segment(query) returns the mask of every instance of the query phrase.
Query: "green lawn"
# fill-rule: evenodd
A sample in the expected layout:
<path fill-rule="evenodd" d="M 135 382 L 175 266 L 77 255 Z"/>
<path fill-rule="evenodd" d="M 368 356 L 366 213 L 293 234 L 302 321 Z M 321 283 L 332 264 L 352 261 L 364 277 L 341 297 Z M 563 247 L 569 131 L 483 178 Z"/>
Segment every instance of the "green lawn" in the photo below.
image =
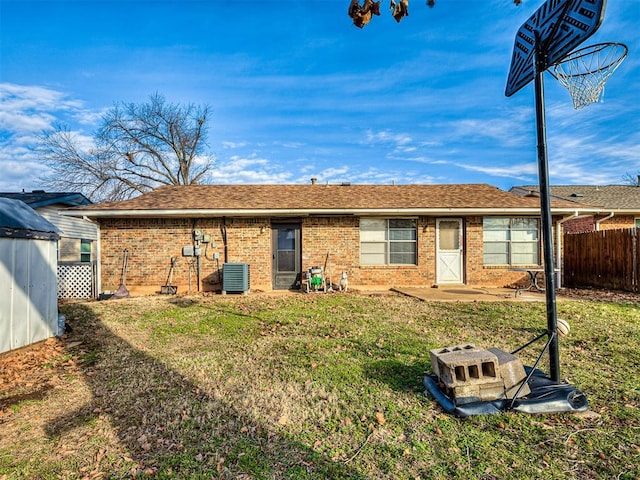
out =
<path fill-rule="evenodd" d="M 77 368 L 62 375 L 44 398 L 17 402 L 0 417 L 0 480 L 19 478 L 212 478 L 497 479 L 640 478 L 640 304 L 558 300 L 558 316 L 571 323 L 571 335 L 561 338 L 561 375 L 586 393 L 591 408 L 588 415 L 560 414 L 532 415 L 513 413 L 457 419 L 445 413 L 423 392 L 422 375 L 429 370 L 429 349 L 467 342 L 512 351 L 539 333 L 546 327 L 545 306 L 539 303 L 430 303 L 395 295 L 319 294 L 274 296 L 257 294 L 245 296 L 157 297 L 73 304 L 62 307 L 72 331 L 66 340 L 68 349 L 58 362 L 74 362 Z M 542 345 L 537 343 L 519 354 L 526 365 L 534 361 Z"/>

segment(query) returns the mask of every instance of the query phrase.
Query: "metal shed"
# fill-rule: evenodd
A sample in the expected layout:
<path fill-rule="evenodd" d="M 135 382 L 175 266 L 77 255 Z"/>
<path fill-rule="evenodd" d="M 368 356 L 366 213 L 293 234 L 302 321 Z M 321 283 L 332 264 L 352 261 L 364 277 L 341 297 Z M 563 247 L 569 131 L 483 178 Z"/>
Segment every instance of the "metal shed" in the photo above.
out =
<path fill-rule="evenodd" d="M 99 287 L 98 281 L 100 266 L 99 262 L 100 252 L 99 232 L 97 224 L 84 218 L 62 215 L 60 211 L 72 207 L 91 205 L 91 201 L 79 192 L 47 192 L 43 190 L 34 190 L 30 192 L 0 192 L 0 198 L 8 198 L 24 202 L 44 218 L 57 227 L 60 238 L 58 242 L 58 299 L 87 299 L 96 298 Z"/>
<path fill-rule="evenodd" d="M 0 198 L 0 353 L 25 346 L 59 334 L 57 299 L 57 241 L 59 237 L 57 228 L 38 214 L 22 201 Z"/>

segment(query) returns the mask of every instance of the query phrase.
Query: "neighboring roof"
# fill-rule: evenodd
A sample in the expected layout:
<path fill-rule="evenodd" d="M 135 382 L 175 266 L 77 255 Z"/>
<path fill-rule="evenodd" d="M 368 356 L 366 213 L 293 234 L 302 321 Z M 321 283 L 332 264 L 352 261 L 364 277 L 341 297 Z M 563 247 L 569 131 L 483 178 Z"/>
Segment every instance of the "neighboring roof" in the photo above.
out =
<path fill-rule="evenodd" d="M 37 213 L 33 209 L 23 202 L 18 200 L 4 198 L 0 198 L 0 237 L 24 238 L 55 239 L 59 237 L 57 228 L 52 224 Z"/>
<path fill-rule="evenodd" d="M 82 194 L 75 192 L 46 192 L 43 190 L 35 190 L 31 192 L 12 193 L 14 192 L 0 192 L 0 198 L 8 198 L 20 200 L 34 209 L 55 204 L 59 204 L 70 207 L 88 205 L 93 203 Z"/>
<path fill-rule="evenodd" d="M 582 185 L 563 185 L 561 186 L 550 186 L 550 195 L 558 199 L 567 200 L 580 203 L 580 204 L 598 207 L 604 211 L 619 210 L 640 212 L 640 186 L 622 185 L 590 186 Z M 539 192 L 539 186 L 516 186 L 511 189 L 512 192 L 518 194 L 526 194 L 530 192 Z"/>
<path fill-rule="evenodd" d="M 270 216 L 364 214 L 394 215 L 471 214 L 525 214 L 534 215 L 539 212 L 539 198 L 522 197 L 486 184 L 420 185 L 350 185 L 297 184 L 293 185 L 217 185 L 163 186 L 133 199 L 117 202 L 96 204 L 65 210 L 64 214 L 77 216 L 84 215 L 91 217 L 150 216 L 156 217 L 175 216 Z M 554 213 L 573 213 L 578 205 L 571 202 L 554 202 Z"/>

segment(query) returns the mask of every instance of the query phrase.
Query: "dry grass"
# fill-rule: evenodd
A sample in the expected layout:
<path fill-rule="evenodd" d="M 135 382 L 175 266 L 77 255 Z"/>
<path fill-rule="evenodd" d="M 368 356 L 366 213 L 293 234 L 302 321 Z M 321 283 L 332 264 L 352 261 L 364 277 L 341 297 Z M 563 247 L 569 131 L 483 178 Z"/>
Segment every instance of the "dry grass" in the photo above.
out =
<path fill-rule="evenodd" d="M 640 478 L 640 377 L 639 372 L 640 310 L 636 302 L 559 301 L 559 313 L 572 324 L 572 333 L 561 345 L 562 374 L 588 394 L 591 415 L 530 415 L 510 413 L 459 420 L 444 414 L 436 403 L 422 394 L 421 377 L 429 365 L 428 351 L 432 348 L 465 342 L 513 350 L 537 334 L 545 323 L 544 304 L 523 303 L 427 303 L 395 295 L 370 296 L 346 294 L 256 296 L 150 297 L 116 301 L 71 304 L 63 307 L 72 330 L 50 364 L 51 388 L 37 398 L 0 390 L 0 479 L 27 478 L 125 478 L 142 475 L 153 478 L 466 478 Z M 530 364 L 539 352 L 532 347 L 520 356 Z"/>

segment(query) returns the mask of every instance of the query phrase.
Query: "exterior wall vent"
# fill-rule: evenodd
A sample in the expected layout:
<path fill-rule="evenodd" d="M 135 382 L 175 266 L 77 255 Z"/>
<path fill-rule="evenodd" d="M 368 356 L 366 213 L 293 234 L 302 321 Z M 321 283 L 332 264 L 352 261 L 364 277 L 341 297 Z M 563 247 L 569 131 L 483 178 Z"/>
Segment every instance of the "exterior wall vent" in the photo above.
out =
<path fill-rule="evenodd" d="M 249 265 L 245 263 L 223 263 L 223 281 L 222 294 L 226 294 L 228 292 L 241 293 L 245 294 L 249 292 L 250 288 L 250 274 Z"/>

